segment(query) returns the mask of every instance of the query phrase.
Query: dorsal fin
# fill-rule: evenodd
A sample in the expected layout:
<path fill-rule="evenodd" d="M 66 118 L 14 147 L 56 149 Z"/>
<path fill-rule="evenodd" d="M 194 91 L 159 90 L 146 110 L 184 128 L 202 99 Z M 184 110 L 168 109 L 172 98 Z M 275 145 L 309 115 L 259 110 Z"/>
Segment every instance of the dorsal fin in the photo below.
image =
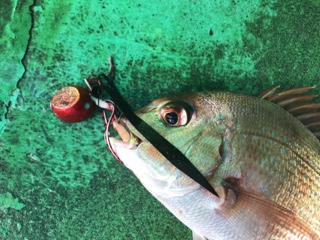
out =
<path fill-rule="evenodd" d="M 280 86 L 276 86 L 275 88 L 269 89 L 265 91 L 259 95 L 260 97 L 270 101 L 280 106 L 289 112 L 294 116 L 300 120 L 320 141 L 320 103 L 314 103 L 313 100 L 319 95 L 310 94 L 312 95 L 304 95 L 306 91 L 314 88 L 312 85 L 311 87 L 297 88 L 277 93 L 277 91 Z"/>

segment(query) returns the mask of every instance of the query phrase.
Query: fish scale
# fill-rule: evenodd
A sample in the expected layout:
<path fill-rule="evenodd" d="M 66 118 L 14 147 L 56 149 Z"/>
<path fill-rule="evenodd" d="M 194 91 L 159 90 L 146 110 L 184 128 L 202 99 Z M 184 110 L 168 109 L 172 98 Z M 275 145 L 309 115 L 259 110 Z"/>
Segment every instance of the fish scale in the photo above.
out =
<path fill-rule="evenodd" d="M 281 108 L 262 99 L 250 97 L 242 95 L 234 95 L 237 99 L 236 104 L 230 110 L 232 118 L 237 118 L 234 142 L 241 142 L 241 145 L 237 144 L 233 144 L 235 147 L 232 154 L 232 159 L 238 159 L 241 155 L 241 172 L 245 173 L 247 179 L 250 179 L 250 183 L 244 180 L 240 186 L 249 191 L 259 191 L 254 181 L 258 176 L 254 173 L 265 174 L 265 177 L 260 177 L 270 181 L 264 183 L 266 190 L 259 192 L 271 200 L 277 202 L 288 209 L 294 211 L 302 218 L 314 226 L 319 226 L 320 218 L 320 213 L 319 196 L 313 194 L 320 191 L 319 181 L 315 178 L 320 175 L 316 170 L 320 165 L 320 158 L 319 153 L 320 145 L 318 140 L 314 137 L 310 131 L 291 115 Z M 315 168 L 311 168 L 308 159 L 313 159 L 313 164 L 318 163 Z M 270 164 L 261 169 L 261 161 L 265 162 Z M 256 138 L 259 133 L 260 137 L 259 145 L 255 138 Z M 270 151 L 259 151 L 262 146 Z M 239 109 L 242 109 L 242 118 L 239 118 Z M 296 161 L 301 161 L 300 165 L 296 167 Z M 283 139 L 291 139 L 291 144 Z M 264 133 L 260 133 L 262 128 L 266 129 Z M 241 108 L 242 103 L 246 105 L 246 108 Z M 274 157 L 274 162 L 267 160 Z M 284 179 L 282 175 L 285 172 L 287 175 Z M 320 229 L 315 229 L 319 235 Z"/>
<path fill-rule="evenodd" d="M 207 92 L 178 94 L 158 99 L 136 112 L 138 116 L 184 154 L 203 175 L 217 192 L 219 197 L 212 194 L 175 167 L 159 153 L 157 149 L 151 144 L 124 118 L 120 121 L 133 138 L 138 138 L 142 141 L 133 149 L 126 148 L 126 144 L 117 139 L 110 138 L 112 148 L 125 165 L 135 174 L 151 194 L 155 197 L 179 219 L 193 231 L 194 239 L 320 239 L 320 187 L 320 154 L 319 131 L 318 127 L 309 128 L 301 123 L 298 118 L 314 123 L 318 121 L 316 112 L 317 108 L 310 103 L 314 96 L 303 96 L 304 92 L 312 88 L 300 88 L 276 94 L 277 87 L 264 92 L 259 98 L 236 93 L 218 92 Z M 176 119 L 182 121 L 180 125 L 173 126 L 166 124 L 165 115 L 161 115 L 163 107 L 172 114 L 177 114 Z M 184 122 L 179 118 L 181 112 L 191 110 L 186 116 L 191 116 Z M 294 109 L 290 115 L 285 109 Z M 190 107 L 182 109 L 187 103 Z"/>

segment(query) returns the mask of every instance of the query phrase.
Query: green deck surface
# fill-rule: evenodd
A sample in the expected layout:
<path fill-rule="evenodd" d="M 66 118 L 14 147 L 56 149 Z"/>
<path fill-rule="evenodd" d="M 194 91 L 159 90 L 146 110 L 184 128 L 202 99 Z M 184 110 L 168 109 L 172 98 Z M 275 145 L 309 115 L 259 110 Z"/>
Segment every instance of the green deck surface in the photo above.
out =
<path fill-rule="evenodd" d="M 268 88 L 281 84 L 284 89 L 320 84 L 320 1 L 230 0 L 207 0 L 153 1 L 147 0 L 91 1 L 69 0 L 49 1 L 9 0 L 0 2 L 0 212 L 0 239 L 44 240 L 49 239 L 140 239 L 153 240 L 191 239 L 191 232 L 150 195 L 128 169 L 117 161 L 108 151 L 103 139 L 104 126 L 97 110 L 92 118 L 84 122 L 69 124 L 60 121 L 52 114 L 49 104 L 54 94 L 63 87 L 74 84 L 85 86 L 83 79 L 93 73 L 108 72 L 108 56 L 113 55 L 117 69 L 117 86 L 125 98 L 135 110 L 155 98 L 165 94 L 185 91 L 222 90 L 242 92 L 255 95 Z"/>

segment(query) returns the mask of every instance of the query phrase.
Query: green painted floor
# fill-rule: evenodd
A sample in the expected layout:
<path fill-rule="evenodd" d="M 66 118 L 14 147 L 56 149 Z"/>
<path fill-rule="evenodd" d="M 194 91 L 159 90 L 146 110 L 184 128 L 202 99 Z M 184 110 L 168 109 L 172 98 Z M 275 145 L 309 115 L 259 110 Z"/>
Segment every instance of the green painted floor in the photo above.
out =
<path fill-rule="evenodd" d="M 109 153 L 103 139 L 104 126 L 97 110 L 92 118 L 84 122 L 69 124 L 60 121 L 52 114 L 49 104 L 54 94 L 63 87 L 73 84 L 85 86 L 83 79 L 92 73 L 108 72 L 108 56 L 114 56 L 117 69 L 117 87 L 134 109 L 141 107 L 153 99 L 164 94 L 186 91 L 217 90 L 237 91 L 255 95 L 268 88 L 281 84 L 283 89 L 320 84 L 320 0 L 299 1 L 253 0 L 242 1 L 234 0 L 202 0 L 158 1 L 140 0 L 96 1 L 65 0 L 53 1 L 8 0 L 0 3 L 0 210 L 0 239 L 44 240 L 49 239 L 153 239 L 158 240 L 191 239 L 191 232 L 178 221 L 147 192 L 129 170 Z"/>

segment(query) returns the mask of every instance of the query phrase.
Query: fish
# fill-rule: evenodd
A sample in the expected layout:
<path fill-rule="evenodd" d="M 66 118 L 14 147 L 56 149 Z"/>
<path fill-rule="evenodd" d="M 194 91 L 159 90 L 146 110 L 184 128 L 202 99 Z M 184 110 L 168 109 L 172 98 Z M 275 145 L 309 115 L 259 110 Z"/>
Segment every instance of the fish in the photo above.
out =
<path fill-rule="evenodd" d="M 141 184 L 179 220 L 192 230 L 193 240 L 230 239 L 320 239 L 320 108 L 320 104 L 312 101 L 318 96 L 304 94 L 313 87 L 298 88 L 280 92 L 277 86 L 264 92 L 258 96 L 252 96 L 239 93 L 214 91 L 196 92 L 175 94 L 159 98 L 134 113 L 150 126 L 183 154 L 202 174 L 217 193 L 213 194 L 175 166 L 131 124 L 129 120 L 124 116 L 112 120 L 113 127 L 118 133 L 119 137 L 110 137 L 110 144 L 113 151 L 124 164 L 140 180 Z"/>

